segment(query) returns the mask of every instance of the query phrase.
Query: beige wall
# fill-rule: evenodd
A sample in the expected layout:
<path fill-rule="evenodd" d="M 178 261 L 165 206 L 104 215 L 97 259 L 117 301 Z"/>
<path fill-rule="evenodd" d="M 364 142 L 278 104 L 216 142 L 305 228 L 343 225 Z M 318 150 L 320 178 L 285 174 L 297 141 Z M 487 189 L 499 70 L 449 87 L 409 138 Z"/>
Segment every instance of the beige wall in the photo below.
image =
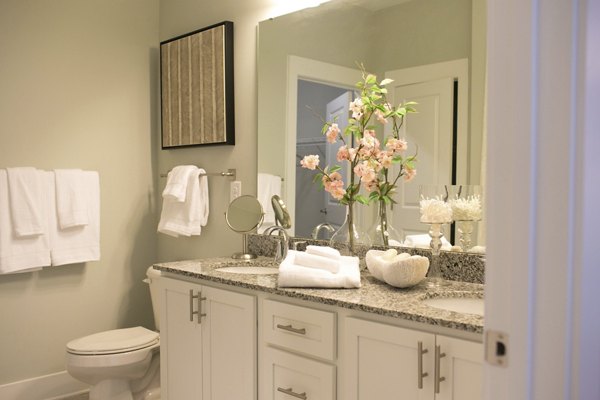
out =
<path fill-rule="evenodd" d="M 0 385 L 64 370 L 64 345 L 71 339 L 102 330 L 138 325 L 153 327 L 150 300 L 146 285 L 141 282 L 147 268 L 156 258 L 154 184 L 157 128 L 152 116 L 157 109 L 157 86 L 158 0 L 53 0 L 1 0 L 0 12 L 0 167 L 31 166 L 49 170 L 55 168 L 81 168 L 99 171 L 101 182 L 101 262 L 48 268 L 40 272 L 18 275 L 0 276 Z"/>
<path fill-rule="evenodd" d="M 160 10 L 160 41 L 165 40 L 207 26 L 226 20 L 234 21 L 235 122 L 236 132 L 236 146 L 197 147 L 180 149 L 159 150 L 158 167 L 164 173 L 174 166 L 182 164 L 195 164 L 209 171 L 215 172 L 233 168 L 237 169 L 238 179 L 242 181 L 242 194 L 256 194 L 257 131 L 256 106 L 256 28 L 259 21 L 270 16 L 272 0 L 222 0 L 217 3 L 209 0 L 162 0 Z M 190 238 L 173 238 L 160 234 L 158 242 L 159 260 L 168 261 L 228 254 L 241 250 L 241 236 L 229 230 L 225 222 L 224 216 L 229 200 L 229 178 L 211 177 L 209 181 L 210 203 L 210 213 L 207 226 L 203 228 L 201 236 Z M 161 190 L 165 183 L 163 178 L 159 186 Z"/>

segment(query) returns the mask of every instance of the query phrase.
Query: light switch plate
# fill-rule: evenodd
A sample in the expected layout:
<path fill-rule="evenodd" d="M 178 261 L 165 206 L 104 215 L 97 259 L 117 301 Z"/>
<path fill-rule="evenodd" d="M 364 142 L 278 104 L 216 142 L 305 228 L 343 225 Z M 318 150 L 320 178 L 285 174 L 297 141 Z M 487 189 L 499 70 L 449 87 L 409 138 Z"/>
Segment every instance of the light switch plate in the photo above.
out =
<path fill-rule="evenodd" d="M 230 202 L 237 198 L 241 196 L 242 190 L 242 182 L 237 180 L 230 183 Z"/>

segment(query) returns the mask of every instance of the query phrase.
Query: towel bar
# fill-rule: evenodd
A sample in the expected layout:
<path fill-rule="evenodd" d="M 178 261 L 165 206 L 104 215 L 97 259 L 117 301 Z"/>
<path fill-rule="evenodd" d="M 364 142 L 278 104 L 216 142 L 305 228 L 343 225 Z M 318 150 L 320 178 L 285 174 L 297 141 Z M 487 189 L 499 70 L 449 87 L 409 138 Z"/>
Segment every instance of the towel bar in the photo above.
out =
<path fill-rule="evenodd" d="M 198 176 L 219 176 L 228 177 L 233 180 L 237 179 L 236 178 L 236 169 L 228 169 L 227 171 L 215 172 L 210 172 L 202 173 Z M 161 179 L 162 178 L 166 178 L 168 174 L 160 174 Z"/>

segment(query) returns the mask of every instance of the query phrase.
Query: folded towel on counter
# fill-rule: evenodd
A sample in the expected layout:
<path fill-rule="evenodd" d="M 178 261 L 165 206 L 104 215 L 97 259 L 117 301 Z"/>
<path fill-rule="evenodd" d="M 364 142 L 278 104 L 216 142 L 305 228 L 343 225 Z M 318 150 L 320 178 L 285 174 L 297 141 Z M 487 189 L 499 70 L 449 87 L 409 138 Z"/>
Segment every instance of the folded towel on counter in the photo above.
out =
<path fill-rule="evenodd" d="M 9 273 L 28 272 L 39 269 L 44 266 L 49 266 L 51 262 L 48 233 L 49 207 L 47 202 L 40 202 L 41 206 L 38 210 L 40 218 L 40 228 L 43 234 L 20 237 L 16 235 L 11 216 L 7 171 L 0 169 L 0 273 L 4 274 Z M 45 172 L 37 171 L 39 182 L 38 192 L 42 198 L 48 198 L 52 195 L 44 190 L 48 187 L 43 184 Z"/>
<path fill-rule="evenodd" d="M 407 235 L 402 246 L 406 247 L 427 248 L 430 248 L 431 237 L 427 234 L 421 234 L 419 235 Z M 441 249 L 449 251 L 451 250 L 452 246 L 448 240 L 444 237 L 441 238 L 442 244 Z"/>
<path fill-rule="evenodd" d="M 45 222 L 43 221 L 42 210 L 44 198 L 41 192 L 41 188 L 40 175 L 36 169 L 31 167 L 25 167 L 21 168 L 7 168 L 10 215 L 12 222 L 12 228 L 17 237 L 24 237 L 43 234 L 44 230 Z"/>
<path fill-rule="evenodd" d="M 324 257 L 330 258 L 335 260 L 339 260 L 341 256 L 340 252 L 336 249 L 326 246 L 308 245 L 306 248 L 306 253 L 317 255 Z"/>
<path fill-rule="evenodd" d="M 294 260 L 294 264 L 305 267 L 325 270 L 333 273 L 337 273 L 340 268 L 340 260 L 313 254 L 306 252 L 297 251 Z"/>
<path fill-rule="evenodd" d="M 359 288 L 361 285 L 360 279 L 359 260 L 357 257 L 348 257 L 342 256 L 340 260 L 340 267 L 338 272 L 334 273 L 324 270 L 300 266 L 294 263 L 298 251 L 290 250 L 286 258 L 279 267 L 278 282 L 278 287 L 333 288 Z"/>
<path fill-rule="evenodd" d="M 208 220 L 209 210 L 209 198 L 207 177 L 202 175 L 199 179 L 199 174 L 204 174 L 205 170 L 197 168 L 189 174 L 188 178 L 185 201 L 176 201 L 173 196 L 163 196 L 163 205 L 158 230 L 160 232 L 175 237 L 184 236 L 201 235 L 201 227 L 205 226 Z"/>
<path fill-rule="evenodd" d="M 46 176 L 45 182 L 51 195 L 49 197 L 49 208 L 56 211 L 50 213 L 50 218 L 48 219 L 51 254 L 51 265 L 55 266 L 100 260 L 100 185 L 98 171 L 80 171 L 78 181 L 80 201 L 85 205 L 86 214 L 84 218 L 88 224 L 75 226 L 64 229 L 60 226 L 57 203 L 58 197 L 56 192 L 57 188 L 55 172 L 43 172 Z"/>
<path fill-rule="evenodd" d="M 88 193 L 85 192 L 86 188 L 85 177 L 84 171 L 77 169 L 58 169 L 54 170 L 55 176 L 56 198 L 56 208 L 59 228 L 64 229 L 73 227 L 86 225 L 89 223 L 88 214 Z"/>
<path fill-rule="evenodd" d="M 196 166 L 190 165 L 175 166 L 168 174 L 166 186 L 162 193 L 162 197 L 171 199 L 178 202 L 184 202 L 186 198 L 186 194 L 188 189 L 188 185 L 190 174 L 195 173 L 198 169 Z"/>
<path fill-rule="evenodd" d="M 275 216 L 271 201 L 273 195 L 281 196 L 281 178 L 275 175 L 264 173 L 259 173 L 257 177 L 257 198 L 263 208 L 264 214 L 263 222 L 259 228 L 257 233 L 262 233 L 268 227 L 276 224 Z"/>

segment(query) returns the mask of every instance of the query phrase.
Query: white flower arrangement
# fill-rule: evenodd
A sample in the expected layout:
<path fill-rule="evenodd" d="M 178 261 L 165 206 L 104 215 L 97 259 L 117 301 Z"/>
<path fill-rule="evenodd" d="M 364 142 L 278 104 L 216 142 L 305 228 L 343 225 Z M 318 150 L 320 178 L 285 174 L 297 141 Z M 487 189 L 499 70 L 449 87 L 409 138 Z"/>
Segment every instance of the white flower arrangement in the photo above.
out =
<path fill-rule="evenodd" d="M 477 221 L 481 219 L 482 215 L 482 208 L 481 199 L 479 195 L 471 195 L 466 198 L 458 198 L 450 200 L 450 205 L 452 209 L 453 215 L 453 219 L 456 221 Z"/>
<path fill-rule="evenodd" d="M 443 200 L 439 195 L 434 198 L 422 198 L 420 201 L 420 208 L 421 216 L 420 221 L 424 223 L 448 223 L 452 221 L 453 211 L 451 206 Z"/>

